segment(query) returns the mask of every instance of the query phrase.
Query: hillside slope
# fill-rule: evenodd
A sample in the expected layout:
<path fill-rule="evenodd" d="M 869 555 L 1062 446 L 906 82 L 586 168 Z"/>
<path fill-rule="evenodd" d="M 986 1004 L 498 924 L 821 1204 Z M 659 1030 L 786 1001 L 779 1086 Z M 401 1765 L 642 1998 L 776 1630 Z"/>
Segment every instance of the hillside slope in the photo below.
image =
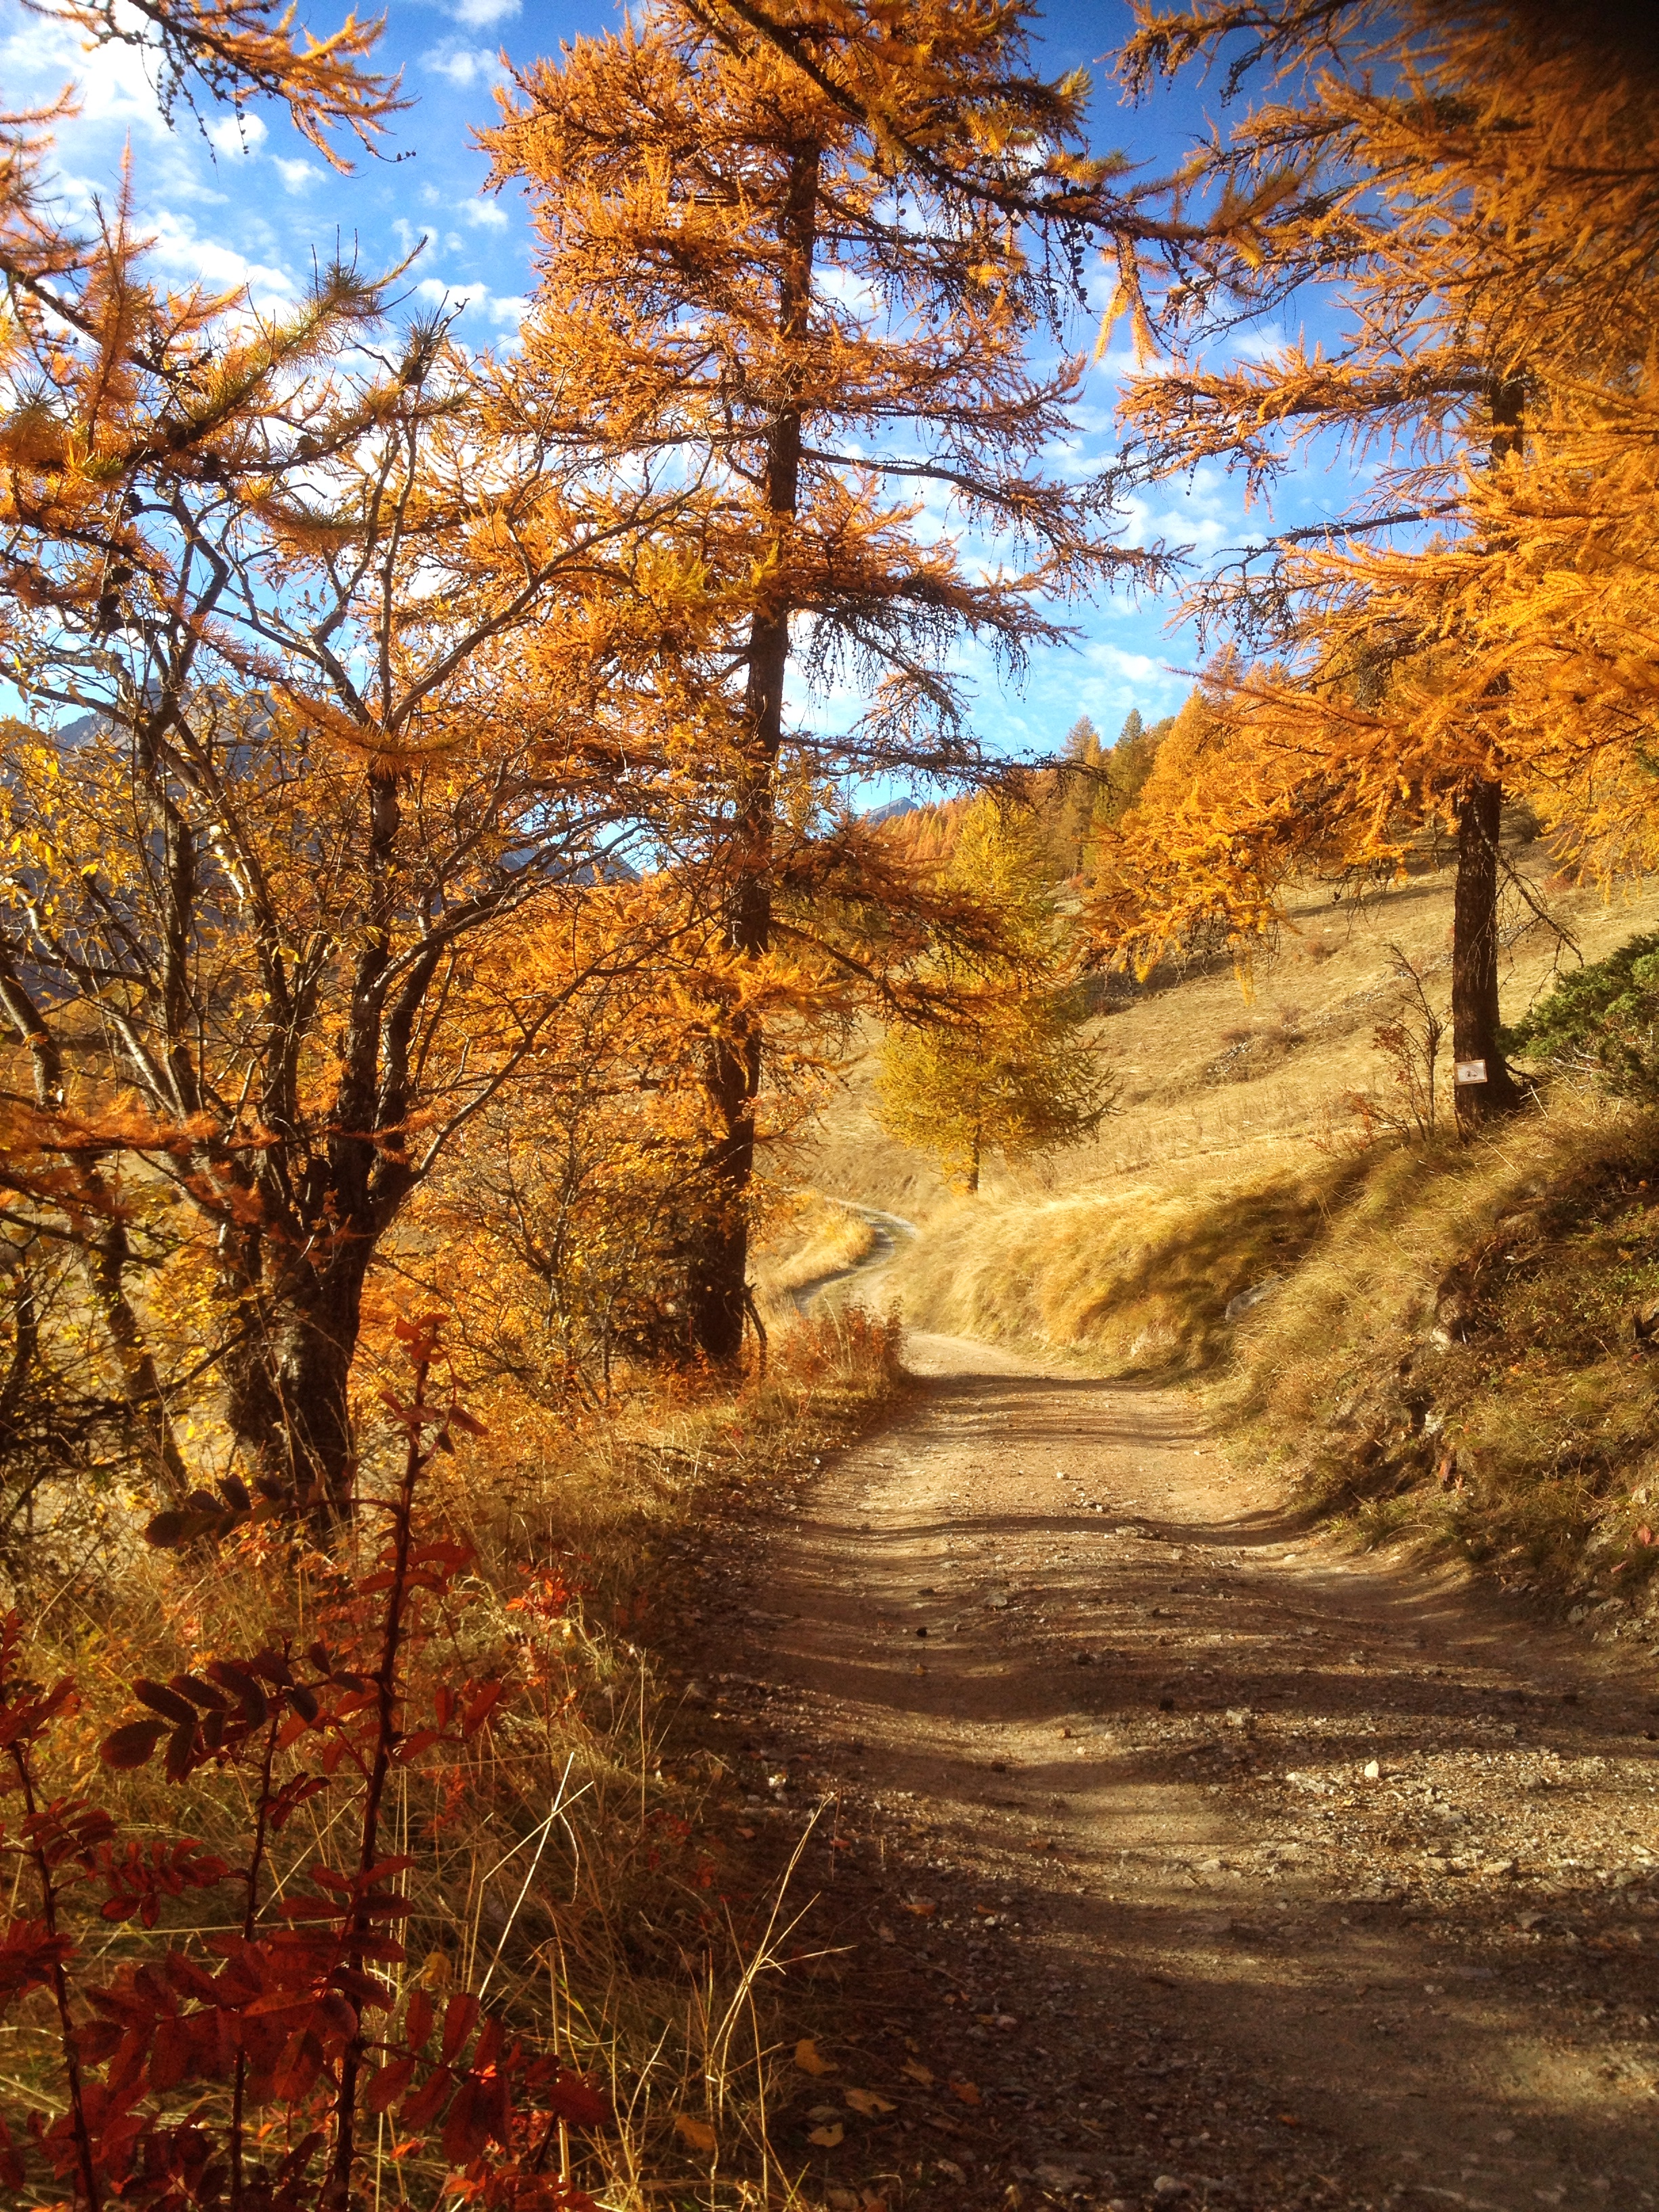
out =
<path fill-rule="evenodd" d="M 1558 1089 L 1534 1111 L 1474 1146 L 1455 1143 L 1443 1090 L 1441 1133 L 1423 1141 L 1376 1136 L 1373 1109 L 1400 1097 L 1393 1067 L 1373 1042 L 1399 1001 L 1399 954 L 1443 1001 L 1449 978 L 1451 875 L 1425 874 L 1358 908 L 1312 889 L 1292 908 L 1280 945 L 1258 964 L 1249 999 L 1224 964 L 1124 996 L 1092 1029 L 1122 1081 L 1121 1103 L 1094 1143 L 1033 1169 L 994 1165 L 972 1201 L 948 1189 L 927 1161 L 884 1139 L 870 1116 L 868 1060 L 819 1124 L 800 1167 L 820 1193 L 903 1212 L 922 1232 L 880 1280 L 913 1328 L 1001 1342 L 1097 1371 L 1186 1376 L 1199 1380 L 1240 1449 L 1277 1464 L 1319 1509 L 1346 1516 L 1369 1539 L 1426 1538 L 1498 1565 L 1508 1581 L 1596 1595 L 1606 1625 L 1650 1632 L 1632 1591 L 1645 1584 L 1659 1498 L 1653 1370 L 1633 1352 L 1630 1316 L 1659 1295 L 1659 1128 L 1650 1117 Z M 1587 892 L 1552 893 L 1552 910 L 1589 961 L 1659 921 L 1659 894 L 1612 902 Z M 1513 1020 L 1549 985 L 1561 943 L 1541 922 L 1525 915 L 1506 947 L 1504 1012 Z"/>

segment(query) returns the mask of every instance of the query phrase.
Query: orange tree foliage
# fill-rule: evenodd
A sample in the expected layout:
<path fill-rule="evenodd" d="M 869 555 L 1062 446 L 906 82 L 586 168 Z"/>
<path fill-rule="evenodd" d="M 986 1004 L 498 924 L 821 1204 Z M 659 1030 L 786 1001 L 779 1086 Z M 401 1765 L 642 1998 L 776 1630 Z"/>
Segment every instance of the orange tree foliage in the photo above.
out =
<path fill-rule="evenodd" d="M 1483 4 L 1382 6 L 1363 0 L 1221 1 L 1175 12 L 1145 10 L 1121 66 L 1132 92 L 1184 64 L 1231 57 L 1230 89 L 1257 88 L 1238 120 L 1193 157 L 1182 190 L 1218 214 L 1218 236 L 1142 258 L 1135 307 L 1144 342 L 1167 345 L 1174 358 L 1131 384 L 1124 405 L 1136 465 L 1153 474 L 1224 459 L 1256 494 L 1344 447 L 1364 464 L 1356 502 L 1333 525 L 1281 534 L 1197 593 L 1201 612 L 1283 664 L 1231 690 L 1227 768 L 1193 780 L 1164 820 L 1149 811 L 1112 858 L 1104 931 L 1121 945 L 1219 913 L 1246 937 L 1273 914 L 1274 875 L 1296 856 L 1387 870 L 1424 823 L 1455 830 L 1460 855 L 1452 1000 L 1455 1057 L 1487 1062 L 1488 1084 L 1458 1093 L 1464 1125 L 1516 1097 L 1497 1040 L 1498 814 L 1505 787 L 1590 830 L 1633 829 L 1645 812 L 1641 756 L 1650 494 L 1656 195 L 1650 158 L 1659 83 L 1638 46 L 1607 38 L 1596 12 Z M 1266 355 L 1211 365 L 1237 327 L 1281 309 L 1310 283 L 1340 301 L 1345 325 L 1331 348 L 1288 341 Z"/>
<path fill-rule="evenodd" d="M 183 1474 L 126 1284 L 135 1202 L 172 1201 L 168 1238 L 189 1245 L 184 1339 L 206 1298 L 229 1432 L 261 1479 L 328 1518 L 346 1510 L 351 1462 L 347 1391 L 365 1271 L 407 1198 L 455 1134 L 527 1063 L 541 1029 L 579 981 L 638 964 L 641 939 L 587 937 L 586 975 L 497 955 L 535 907 L 575 910 L 600 893 L 607 851 L 637 817 L 643 792 L 590 744 L 592 702 L 608 676 L 589 596 L 615 543 L 645 528 L 664 502 L 580 487 L 524 438 L 483 459 L 480 388 L 495 373 L 458 355 L 440 324 L 386 333 L 377 289 L 337 267 L 288 320 L 262 320 L 240 302 L 155 294 L 122 226 L 82 291 L 78 333 L 31 332 L 28 386 L 14 378 L 3 574 L 27 619 L 0 651 L 6 673 L 39 719 L 13 727 L 0 922 L 0 1010 L 32 1065 L 35 1110 L 104 1121 L 92 1146 L 68 1127 L 60 1158 L 79 1176 L 75 1229 L 137 1416 L 159 1432 L 150 1455 L 173 1490 Z M 534 692 L 519 662 L 533 623 L 539 657 Z M 143 1167 L 125 1196 L 111 1180 L 121 1158 Z M 562 676 L 548 684 L 556 632 L 568 641 Z"/>
<path fill-rule="evenodd" d="M 526 182 L 532 193 L 541 271 L 512 402 L 538 433 L 599 471 L 687 489 L 690 506 L 638 579 L 658 653 L 639 669 L 636 725 L 692 732 L 693 836 L 721 887 L 711 919 L 704 1078 L 713 1124 L 707 1166 L 718 1196 L 693 1261 L 690 1300 L 697 1340 L 715 1358 L 735 1358 L 743 1334 L 750 1189 L 767 1040 L 781 1008 L 806 1017 L 821 974 L 837 994 L 857 982 L 863 951 L 847 957 L 801 920 L 863 904 L 860 873 L 878 854 L 843 810 L 791 793 L 866 773 L 945 775 L 974 770 L 977 757 L 952 653 L 973 637 L 1016 669 L 1032 642 L 1056 635 L 1048 611 L 1132 559 L 1112 548 L 1107 495 L 1048 474 L 1043 456 L 1070 421 L 1081 366 L 1036 372 L 1032 345 L 1073 303 L 1082 245 L 1123 211 L 1079 143 L 1085 82 L 1045 82 L 1030 71 L 1025 5 L 933 0 L 900 9 L 861 0 L 766 9 L 717 0 L 672 0 L 614 37 L 580 43 L 521 75 L 500 126 L 485 134 L 499 183 Z M 792 673 L 804 696 L 854 685 L 865 702 L 848 728 L 810 727 L 787 696 Z M 988 538 L 1018 567 L 979 562 L 963 538 Z M 925 521 L 924 497 L 951 512 L 955 535 Z"/>
<path fill-rule="evenodd" d="M 115 44 L 137 51 L 150 70 L 168 118 L 181 103 L 192 110 L 202 98 L 241 107 L 264 98 L 286 105 L 295 129 L 338 170 L 351 167 L 331 141 L 331 132 L 346 131 L 368 150 L 375 151 L 390 117 L 408 104 L 398 97 L 397 83 L 375 76 L 362 66 L 382 35 L 385 17 L 361 22 L 354 13 L 335 31 L 319 38 L 305 28 L 295 36 L 295 9 L 284 0 L 27 0 L 31 12 L 82 33 L 88 49 Z"/>

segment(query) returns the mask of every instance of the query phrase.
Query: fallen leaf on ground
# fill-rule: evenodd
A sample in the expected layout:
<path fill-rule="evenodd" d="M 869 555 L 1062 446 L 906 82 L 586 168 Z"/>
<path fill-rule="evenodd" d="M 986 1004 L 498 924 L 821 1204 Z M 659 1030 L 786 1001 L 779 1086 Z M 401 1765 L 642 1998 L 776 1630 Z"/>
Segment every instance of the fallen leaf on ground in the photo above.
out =
<path fill-rule="evenodd" d="M 935 2078 L 931 2069 L 915 2060 L 906 2060 L 900 2070 L 907 2077 L 927 2087 L 933 2086 Z"/>
<path fill-rule="evenodd" d="M 1028 1840 L 1026 1848 L 1030 1850 L 1037 1853 L 1051 1851 L 1055 1848 L 1051 1838 L 1034 1838 Z"/>
<path fill-rule="evenodd" d="M 894 1944 L 897 1941 L 894 1932 L 884 1922 L 878 1924 L 877 1934 L 878 1941 L 885 1944 Z"/>
<path fill-rule="evenodd" d="M 826 2148 L 835 2148 L 843 2141 L 844 2129 L 842 2124 L 838 2121 L 815 2128 L 809 2131 L 808 2139 L 813 2144 Z"/>
<path fill-rule="evenodd" d="M 714 2130 L 708 2124 L 689 2114 L 679 2114 L 675 2117 L 673 2124 L 675 2130 L 687 2147 L 696 2151 L 712 2152 L 718 2148 L 718 2139 Z"/>
<path fill-rule="evenodd" d="M 838 2070 L 836 2063 L 826 2059 L 819 2053 L 813 2039 L 803 2039 L 797 2042 L 793 2062 L 799 2069 L 813 2075 L 822 2075 Z"/>
<path fill-rule="evenodd" d="M 840 2107 L 828 2104 L 820 2104 L 809 2108 L 808 2117 L 814 2122 L 820 2124 L 838 2119 L 841 2116 Z"/>
<path fill-rule="evenodd" d="M 953 2094 L 961 2101 L 967 2105 L 976 2106 L 981 2103 L 981 2095 L 976 2085 L 968 2081 L 954 2081 L 948 2084 Z"/>
<path fill-rule="evenodd" d="M 932 1917 L 938 1910 L 936 1902 L 927 1900 L 917 1900 L 904 1902 L 903 1910 L 915 1916 L 924 1917 Z"/>
<path fill-rule="evenodd" d="M 894 2111 L 896 2107 L 891 2101 L 870 2090 L 854 2087 L 845 2091 L 845 2101 L 848 2107 L 867 2118 Z"/>

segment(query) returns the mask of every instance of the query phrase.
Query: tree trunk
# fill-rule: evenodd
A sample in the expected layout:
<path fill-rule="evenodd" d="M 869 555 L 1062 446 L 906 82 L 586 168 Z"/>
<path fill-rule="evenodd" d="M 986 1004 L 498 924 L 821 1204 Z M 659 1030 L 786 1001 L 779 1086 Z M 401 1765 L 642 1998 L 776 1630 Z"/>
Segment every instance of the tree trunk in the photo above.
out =
<path fill-rule="evenodd" d="M 323 1547 L 333 1545 L 352 1518 L 356 1460 L 349 1406 L 349 1381 L 361 1323 L 361 1298 L 368 1258 L 355 1252 L 323 1270 L 268 1292 L 257 1286 L 242 1295 L 252 1324 L 228 1365 L 227 1421 L 263 1489 L 283 1501 Z"/>
<path fill-rule="evenodd" d="M 1481 780 L 1470 786 L 1463 796 L 1458 817 L 1458 858 L 1454 903 L 1452 1002 L 1453 1057 L 1457 1065 L 1455 1112 L 1459 1133 L 1469 1135 L 1491 1119 L 1516 1109 L 1522 1097 L 1500 1048 L 1498 968 L 1498 836 L 1502 794 L 1499 783 Z M 1461 1073 L 1484 1063 L 1485 1080 L 1465 1081 Z"/>
<path fill-rule="evenodd" d="M 769 601 L 757 607 L 750 623 L 744 702 L 745 748 L 736 792 L 726 931 L 729 947 L 745 958 L 757 958 L 770 949 L 776 767 L 782 734 L 783 695 L 790 646 L 789 560 L 785 543 L 798 507 L 803 421 L 791 389 L 790 349 L 809 330 L 819 177 L 819 150 L 814 145 L 793 155 L 780 222 L 781 263 L 778 332 L 778 409 L 768 439 L 763 496 L 779 583 L 762 583 Z M 763 1071 L 763 1038 L 758 1020 L 744 1016 L 710 1050 L 705 1084 L 715 1120 L 715 1136 L 704 1164 L 711 1188 L 708 1218 L 695 1247 L 687 1291 L 690 1324 L 696 1346 L 711 1360 L 730 1364 L 740 1355 L 747 1304 L 748 1203 L 755 1157 L 755 1116 Z"/>

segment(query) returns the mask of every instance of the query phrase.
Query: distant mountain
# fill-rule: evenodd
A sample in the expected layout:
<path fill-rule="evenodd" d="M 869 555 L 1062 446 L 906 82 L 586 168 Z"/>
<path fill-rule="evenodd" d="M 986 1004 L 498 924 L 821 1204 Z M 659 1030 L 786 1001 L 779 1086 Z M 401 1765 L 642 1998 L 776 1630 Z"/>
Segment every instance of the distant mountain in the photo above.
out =
<path fill-rule="evenodd" d="M 917 802 L 907 796 L 891 800 L 866 814 L 864 817 L 871 825 L 878 825 L 918 811 Z"/>

